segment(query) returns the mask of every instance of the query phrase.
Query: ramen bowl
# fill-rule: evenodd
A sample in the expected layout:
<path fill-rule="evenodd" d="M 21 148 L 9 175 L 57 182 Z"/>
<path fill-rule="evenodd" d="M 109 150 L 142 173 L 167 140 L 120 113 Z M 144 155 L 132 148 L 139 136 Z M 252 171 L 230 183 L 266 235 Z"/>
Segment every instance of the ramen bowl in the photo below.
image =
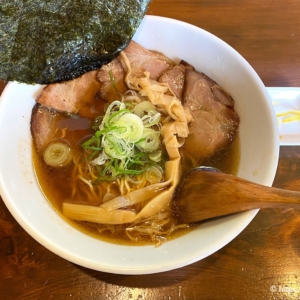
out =
<path fill-rule="evenodd" d="M 203 259 L 217 251 L 237 236 L 254 218 L 258 210 L 253 210 L 206 222 L 184 235 L 169 241 L 156 248 L 152 245 L 140 246 L 119 245 L 96 239 L 77 230 L 60 217 L 45 198 L 37 182 L 32 161 L 32 141 L 30 131 L 31 110 L 42 87 L 38 85 L 29 85 L 9 82 L 1 97 L 0 106 L 0 193 L 8 209 L 23 228 L 42 245 L 63 258 L 84 267 L 105 272 L 121 274 L 147 274 L 161 272 L 179 268 Z M 240 141 L 240 162 L 237 175 L 248 180 L 271 187 L 276 171 L 279 152 L 279 138 L 275 114 L 264 85 L 257 74 L 241 55 L 217 37 L 197 27 L 173 19 L 151 16 L 146 16 L 132 39 L 149 49 L 158 50 L 177 62 L 182 59 L 193 65 L 197 70 L 205 73 L 231 94 L 235 102 L 235 107 L 240 117 L 239 137 Z"/>

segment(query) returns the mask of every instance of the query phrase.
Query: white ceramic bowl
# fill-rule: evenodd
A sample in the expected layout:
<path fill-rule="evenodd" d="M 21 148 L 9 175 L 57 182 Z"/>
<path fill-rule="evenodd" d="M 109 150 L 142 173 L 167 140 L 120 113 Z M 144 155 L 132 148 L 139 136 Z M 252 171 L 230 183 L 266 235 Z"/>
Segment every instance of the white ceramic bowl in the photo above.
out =
<path fill-rule="evenodd" d="M 44 197 L 37 183 L 34 172 L 31 157 L 30 117 L 35 98 L 42 87 L 15 83 L 9 83 L 3 92 L 0 103 L 0 193 L 9 210 L 22 227 L 34 238 L 44 246 L 58 255 L 76 264 L 100 271 L 122 274 L 146 274 L 160 272 L 182 267 L 202 259 L 218 250 L 232 240 L 249 224 L 256 214 L 257 210 L 250 211 L 208 222 L 188 234 L 164 244 L 157 248 L 153 246 L 131 246 L 117 245 L 97 240 L 78 231 L 61 219 Z M 176 61 L 182 59 L 194 65 L 196 69 L 205 73 L 217 82 L 233 96 L 241 120 L 240 127 L 241 160 L 237 176 L 259 183 L 270 186 L 276 173 L 279 151 L 279 142 L 276 118 L 263 83 L 253 69 L 238 53 L 220 39 L 197 27 L 175 20 L 152 16 L 146 16 L 133 39 L 147 48 L 160 51 Z"/>

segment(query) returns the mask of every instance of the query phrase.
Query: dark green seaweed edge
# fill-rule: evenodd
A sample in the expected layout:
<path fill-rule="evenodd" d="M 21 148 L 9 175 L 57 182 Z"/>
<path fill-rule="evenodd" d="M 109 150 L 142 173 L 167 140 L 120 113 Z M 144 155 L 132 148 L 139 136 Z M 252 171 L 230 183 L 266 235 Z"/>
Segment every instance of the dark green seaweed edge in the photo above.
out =
<path fill-rule="evenodd" d="M 7 0 L 1 1 L 0 12 L 0 78 L 6 81 L 17 81 L 32 84 L 36 83 L 45 84 L 73 79 L 88 71 L 97 69 L 110 61 L 120 53 L 129 43 L 141 22 L 147 10 L 151 0 L 114 0 L 107 1 L 101 0 L 67 0 L 63 1 L 55 0 L 46 1 L 38 0 Z"/>

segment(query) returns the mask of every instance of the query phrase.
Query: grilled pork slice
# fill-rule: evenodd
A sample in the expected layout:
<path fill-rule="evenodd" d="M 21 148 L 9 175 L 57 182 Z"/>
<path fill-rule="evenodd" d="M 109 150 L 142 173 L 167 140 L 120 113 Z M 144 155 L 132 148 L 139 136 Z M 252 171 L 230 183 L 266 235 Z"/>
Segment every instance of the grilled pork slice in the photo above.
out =
<path fill-rule="evenodd" d="M 54 118 L 57 114 L 55 111 L 47 107 L 41 105 L 37 103 L 34 107 L 32 111 L 31 122 L 31 132 L 33 139 L 33 141 L 37 151 L 39 152 L 43 149 L 54 134 L 54 128 L 53 124 Z"/>
<path fill-rule="evenodd" d="M 182 93 L 185 80 L 185 70 L 188 69 L 194 70 L 194 67 L 182 60 L 179 64 L 168 70 L 159 77 L 158 81 L 162 83 L 167 83 L 174 94 L 181 102 L 182 100 Z"/>
<path fill-rule="evenodd" d="M 202 159 L 212 155 L 230 144 L 235 138 L 239 123 L 239 117 L 234 108 L 234 102 L 230 95 L 228 94 L 215 82 L 204 74 L 191 70 L 186 70 L 186 75 L 183 96 L 183 100 L 184 106 L 190 109 L 194 120 L 189 127 L 190 133 L 186 140 L 182 150 L 184 156 L 193 158 L 196 163 L 200 163 Z"/>
<path fill-rule="evenodd" d="M 158 52 L 148 50 L 135 42 L 131 41 L 127 47 L 125 48 L 124 52 L 131 65 L 131 76 L 143 77 L 145 72 L 150 72 L 150 78 L 154 80 L 158 79 L 158 77 L 171 67 L 173 64 L 171 60 L 162 54 Z M 118 57 L 126 73 L 127 71 L 127 67 L 122 56 L 119 55 Z"/>
<path fill-rule="evenodd" d="M 36 101 L 41 104 L 61 112 L 65 112 L 77 114 L 81 109 L 82 111 L 81 115 L 84 115 L 84 109 L 92 106 L 94 100 L 97 96 L 101 86 L 100 82 L 97 78 L 98 70 L 88 72 L 77 78 L 72 80 L 60 83 L 51 84 L 45 87 L 40 95 Z"/>
<path fill-rule="evenodd" d="M 100 91 L 100 98 L 101 98 L 109 102 L 111 102 L 120 98 L 119 93 L 126 92 L 127 88 L 124 82 L 125 74 L 124 70 L 121 64 L 117 58 L 115 58 L 109 63 L 101 67 L 99 72 L 97 76 L 99 80 L 102 84 Z"/>

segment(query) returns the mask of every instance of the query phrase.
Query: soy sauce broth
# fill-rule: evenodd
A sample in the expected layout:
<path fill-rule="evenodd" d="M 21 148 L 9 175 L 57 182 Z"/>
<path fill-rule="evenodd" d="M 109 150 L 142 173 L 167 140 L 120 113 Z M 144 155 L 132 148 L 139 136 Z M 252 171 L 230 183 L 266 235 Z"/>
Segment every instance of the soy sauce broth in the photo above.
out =
<path fill-rule="evenodd" d="M 143 241 L 133 243 L 126 235 L 125 230 L 112 234 L 108 231 L 100 233 L 98 232 L 99 225 L 87 222 L 79 222 L 71 220 L 63 216 L 62 211 L 62 203 L 71 198 L 74 183 L 72 181 L 72 172 L 74 171 L 72 165 L 61 168 L 52 168 L 46 165 L 41 155 L 36 152 L 33 146 L 33 157 L 34 167 L 39 184 L 46 198 L 54 208 L 66 221 L 79 230 L 95 238 L 103 240 L 108 242 L 127 245 L 144 245 L 150 243 Z M 65 138 L 71 146 L 74 152 L 81 152 L 81 143 L 95 132 L 89 128 L 92 121 L 87 118 L 70 118 L 69 116 L 59 115 L 55 118 L 56 127 L 65 130 Z M 203 165 L 215 167 L 227 173 L 236 174 L 238 169 L 240 155 L 239 140 L 238 135 L 233 143 L 223 151 L 204 161 Z M 176 238 L 192 230 L 194 226 L 189 227 L 191 228 L 181 229 L 176 231 L 171 235 L 170 239 Z M 101 199 L 93 199 L 93 201 L 85 201 L 81 199 L 77 199 L 77 203 L 98 206 L 101 204 Z M 85 184 L 79 182 L 75 188 L 79 191 L 84 191 L 90 188 Z M 186 169 L 190 167 L 186 166 L 182 167 Z M 93 114 L 92 118 L 98 115 Z"/>

